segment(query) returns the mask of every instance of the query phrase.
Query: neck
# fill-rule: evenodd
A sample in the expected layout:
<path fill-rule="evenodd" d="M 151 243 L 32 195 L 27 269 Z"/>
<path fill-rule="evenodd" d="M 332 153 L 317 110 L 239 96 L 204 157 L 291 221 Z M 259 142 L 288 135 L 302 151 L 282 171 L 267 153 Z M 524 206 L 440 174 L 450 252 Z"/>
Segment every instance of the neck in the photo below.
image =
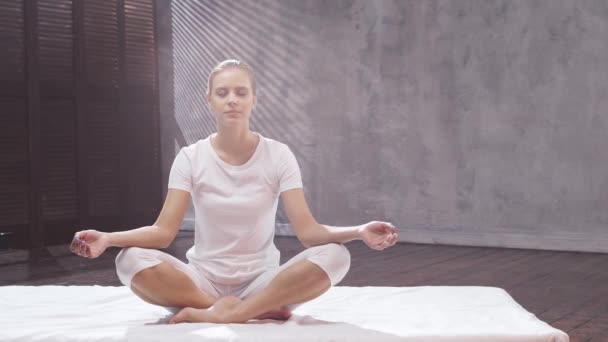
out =
<path fill-rule="evenodd" d="M 238 155 L 249 151 L 251 146 L 256 140 L 255 135 L 250 131 L 248 127 L 231 128 L 229 129 L 219 126 L 217 134 L 214 136 L 213 141 L 216 148 L 229 154 L 233 154 Z"/>

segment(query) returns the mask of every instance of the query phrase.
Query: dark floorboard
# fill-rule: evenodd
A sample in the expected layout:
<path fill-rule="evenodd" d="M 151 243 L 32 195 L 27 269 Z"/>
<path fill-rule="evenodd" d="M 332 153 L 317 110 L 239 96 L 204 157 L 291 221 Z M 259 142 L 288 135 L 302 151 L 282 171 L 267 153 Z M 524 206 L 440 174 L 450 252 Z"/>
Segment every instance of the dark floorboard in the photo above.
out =
<path fill-rule="evenodd" d="M 491 286 L 503 288 L 523 307 L 551 325 L 567 332 L 573 342 L 579 341 L 608 342 L 608 254 L 527 250 L 456 246 L 409 244 L 400 244 L 381 252 L 372 250 L 358 241 L 347 244 L 352 256 L 351 269 L 340 285 L 352 286 Z M 120 286 L 114 268 L 114 258 L 120 249 L 112 248 L 97 259 L 85 259 L 69 253 L 67 245 L 47 247 L 42 256 L 34 256 L 30 251 L 0 251 L 0 285 L 91 285 Z M 278 237 L 274 240 L 282 255 L 282 263 L 304 249 L 293 237 Z M 191 232 L 181 232 L 177 239 L 166 251 L 182 260 L 193 239 Z"/>

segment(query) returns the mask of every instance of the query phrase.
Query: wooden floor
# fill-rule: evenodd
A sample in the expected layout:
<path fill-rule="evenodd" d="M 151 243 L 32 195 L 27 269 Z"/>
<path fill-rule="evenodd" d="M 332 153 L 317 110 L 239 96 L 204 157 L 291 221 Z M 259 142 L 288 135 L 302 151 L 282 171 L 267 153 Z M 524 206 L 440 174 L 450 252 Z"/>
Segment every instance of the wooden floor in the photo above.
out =
<path fill-rule="evenodd" d="M 358 240 L 347 244 L 352 256 L 351 271 L 339 285 L 350 286 L 392 286 L 463 285 L 500 287 L 506 290 L 518 303 L 544 321 L 568 333 L 572 341 L 608 342 L 608 254 L 507 249 L 413 244 L 399 244 L 382 252 L 371 250 Z M 33 256 L 29 251 L 0 251 L 0 285 L 120 285 L 114 270 L 114 258 L 118 251 L 117 247 L 110 249 L 97 259 L 86 259 L 70 254 L 67 245 L 46 247 L 45 255 Z M 192 232 L 181 232 L 178 238 L 166 251 L 185 261 L 185 251 L 193 244 Z M 282 254 L 282 263 L 303 249 L 297 240 L 291 237 L 277 237 L 275 241 Z"/>

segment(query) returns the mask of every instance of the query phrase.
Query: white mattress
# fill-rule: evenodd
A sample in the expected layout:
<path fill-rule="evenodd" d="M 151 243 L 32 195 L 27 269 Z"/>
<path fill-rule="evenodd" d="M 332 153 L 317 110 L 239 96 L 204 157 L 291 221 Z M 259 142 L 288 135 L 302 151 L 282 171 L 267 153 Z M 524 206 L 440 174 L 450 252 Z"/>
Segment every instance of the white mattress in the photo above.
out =
<path fill-rule="evenodd" d="M 227 324 L 189 323 L 173 325 L 164 324 L 171 314 L 163 308 L 145 303 L 124 287 L 78 286 L 0 286 L 0 341 L 146 341 L 401 341 L 493 341 L 529 341 L 564 342 L 569 340 L 567 334 L 544 323 L 520 306 L 503 289 L 489 287 L 334 287 L 320 297 L 297 308 L 289 321 L 281 322 L 267 320 L 250 322 L 246 324 Z"/>

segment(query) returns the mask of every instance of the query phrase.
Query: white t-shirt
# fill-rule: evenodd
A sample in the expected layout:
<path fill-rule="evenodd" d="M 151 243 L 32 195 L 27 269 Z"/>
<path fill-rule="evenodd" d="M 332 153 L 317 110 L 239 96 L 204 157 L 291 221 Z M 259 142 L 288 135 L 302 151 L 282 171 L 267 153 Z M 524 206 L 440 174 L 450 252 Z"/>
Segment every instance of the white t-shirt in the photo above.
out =
<path fill-rule="evenodd" d="M 175 159 L 170 172 L 168 188 L 190 191 L 195 210 L 195 244 L 186 254 L 187 259 L 201 268 L 212 281 L 223 284 L 241 284 L 253 279 L 268 269 L 279 266 L 280 253 L 274 244 L 275 218 L 280 193 L 290 189 L 302 187 L 301 173 L 296 158 L 287 145 L 262 136 L 258 132 L 259 142 L 251 158 L 243 165 L 235 166 L 224 162 L 217 154 L 210 144 L 210 139 L 215 133 L 206 138 L 181 149 Z"/>

